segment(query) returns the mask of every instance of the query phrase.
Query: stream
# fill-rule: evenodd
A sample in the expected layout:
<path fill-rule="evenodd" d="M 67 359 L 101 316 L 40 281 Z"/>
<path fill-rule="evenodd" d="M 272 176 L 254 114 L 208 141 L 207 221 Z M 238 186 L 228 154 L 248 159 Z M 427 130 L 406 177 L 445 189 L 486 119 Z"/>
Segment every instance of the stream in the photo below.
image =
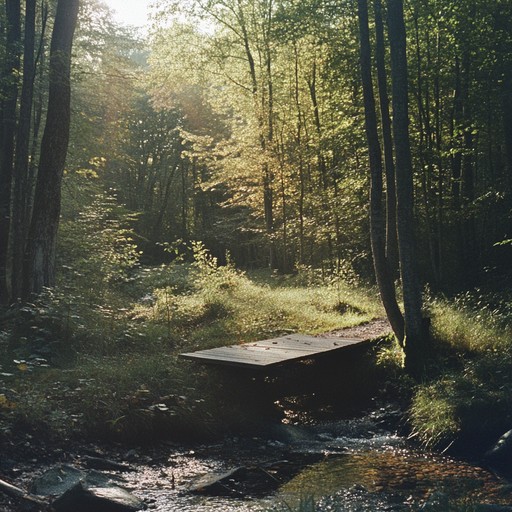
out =
<path fill-rule="evenodd" d="M 190 444 L 160 441 L 149 447 L 79 445 L 67 450 L 41 446 L 36 451 L 33 442 L 29 440 L 17 449 L 19 460 L 0 457 L 0 468 L 8 480 L 24 488 L 30 488 L 30 481 L 50 468 L 65 464 L 90 470 L 89 460 L 110 461 L 128 463 L 132 471 L 107 471 L 116 482 L 144 501 L 148 509 L 161 512 L 334 512 L 418 511 L 443 512 L 499 512 L 512 510 L 512 485 L 477 463 L 420 449 L 399 433 L 401 412 L 390 405 L 340 419 L 284 418 L 281 422 L 264 420 L 264 430 L 255 435 L 227 436 L 222 441 L 203 444 Z M 19 510 L 0 494 L 0 512 Z M 221 480 L 214 475 L 225 474 Z"/>
<path fill-rule="evenodd" d="M 35 437 L 17 444 L 12 453 L 13 460 L 0 456 L 0 474 L 15 484 L 28 489 L 29 482 L 49 468 L 63 463 L 87 469 L 86 456 L 93 456 L 130 464 L 134 471 L 113 474 L 123 486 L 145 502 L 149 510 L 160 512 L 372 512 L 389 511 L 479 512 L 512 510 L 512 484 L 475 462 L 446 456 L 419 448 L 401 432 L 403 415 L 398 405 L 388 402 L 380 403 L 375 399 L 378 380 L 369 378 L 369 370 L 346 357 L 342 362 L 330 359 L 322 365 L 304 365 L 300 372 L 293 368 L 271 380 L 243 386 L 238 374 L 224 375 L 227 385 L 219 389 L 219 395 L 230 401 L 237 397 L 226 393 L 226 389 L 238 390 L 239 405 L 235 410 L 249 409 L 258 420 L 259 428 L 225 436 L 222 441 L 200 444 L 192 444 L 158 441 L 150 449 L 116 444 L 104 447 L 80 445 L 59 450 L 37 445 Z M 0 494 L 0 512 L 12 510 Z M 225 474 L 221 480 L 213 475 Z"/>
<path fill-rule="evenodd" d="M 300 511 L 390 511 L 428 510 L 445 511 L 452 510 L 469 511 L 476 504 L 512 504 L 512 487 L 488 470 L 463 460 L 459 460 L 419 449 L 387 428 L 379 427 L 379 417 L 384 411 L 377 411 L 362 418 L 318 423 L 302 426 L 289 424 L 273 425 L 265 437 L 241 438 L 228 438 L 223 443 L 178 449 L 172 446 L 160 453 L 157 461 L 137 464 L 138 471 L 127 476 L 126 486 L 147 503 L 150 509 L 163 512 L 180 511 L 213 512 Z M 230 489 L 229 496 L 215 496 L 206 492 L 192 493 L 188 490 L 205 474 L 222 473 L 238 467 L 251 468 L 267 467 L 271 485 L 267 487 L 265 483 L 237 491 L 237 478 L 227 479 Z"/>

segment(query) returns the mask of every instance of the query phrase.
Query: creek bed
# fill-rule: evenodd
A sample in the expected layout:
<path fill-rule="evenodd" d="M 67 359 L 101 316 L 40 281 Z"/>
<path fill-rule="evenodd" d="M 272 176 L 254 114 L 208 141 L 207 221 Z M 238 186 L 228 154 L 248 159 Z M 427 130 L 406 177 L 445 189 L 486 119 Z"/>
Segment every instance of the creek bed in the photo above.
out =
<path fill-rule="evenodd" d="M 13 454 L 20 458 L 9 461 L 0 459 L 0 467 L 6 478 L 26 489 L 31 479 L 56 464 L 65 463 L 79 467 L 86 466 L 86 455 L 97 455 L 120 462 L 128 462 L 136 471 L 116 475 L 124 479 L 123 485 L 144 501 L 150 510 L 161 512 L 279 512 L 299 510 L 303 512 L 366 512 L 423 510 L 423 504 L 438 502 L 438 506 L 425 509 L 434 512 L 473 511 L 473 504 L 512 505 L 512 486 L 488 470 L 468 461 L 421 450 L 395 432 L 400 413 L 389 408 L 364 415 L 356 414 L 350 418 L 321 420 L 303 415 L 289 415 L 281 422 L 269 420 L 257 436 L 228 437 L 219 443 L 187 445 L 161 442 L 150 448 L 78 446 L 68 450 L 36 447 L 35 438 L 19 445 Z M 223 496 L 190 492 L 190 487 L 202 476 L 228 472 L 236 468 L 261 468 L 271 474 L 269 479 L 251 486 L 234 487 L 237 492 Z M 0 494 L 0 512 L 12 512 L 16 509 Z"/>
<path fill-rule="evenodd" d="M 491 472 L 468 462 L 435 454 L 412 447 L 401 437 L 376 427 L 371 418 L 306 426 L 276 425 L 267 437 L 228 439 L 222 444 L 205 445 L 182 451 L 170 448 L 166 462 L 138 466 L 138 472 L 128 476 L 128 486 L 149 504 L 150 509 L 163 512 L 179 511 L 242 512 L 299 510 L 301 503 L 303 511 L 399 511 L 420 510 L 426 501 L 438 500 L 446 504 L 432 510 L 471 510 L 472 504 L 512 504 L 512 494 L 510 486 Z M 206 474 L 221 473 L 237 467 L 266 464 L 272 461 L 293 460 L 297 468 L 275 489 L 260 489 L 251 495 L 232 497 L 190 493 L 188 489 L 197 477 Z M 312 462 L 311 454 L 319 456 Z"/>

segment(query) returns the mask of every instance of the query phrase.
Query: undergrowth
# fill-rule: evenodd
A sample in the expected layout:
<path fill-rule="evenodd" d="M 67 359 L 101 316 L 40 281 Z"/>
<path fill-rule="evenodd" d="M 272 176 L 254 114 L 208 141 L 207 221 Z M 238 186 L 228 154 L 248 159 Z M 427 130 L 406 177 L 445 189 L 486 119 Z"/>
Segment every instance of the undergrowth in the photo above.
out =
<path fill-rule="evenodd" d="M 193 262 L 178 261 L 155 268 L 141 268 L 134 265 L 99 291 L 90 286 L 87 293 L 70 279 L 58 289 L 46 292 L 31 304 L 18 305 L 4 312 L 0 341 L 0 428 L 6 436 L 15 428 L 58 438 L 92 436 L 112 439 L 201 438 L 218 435 L 220 431 L 236 429 L 259 414 L 257 407 L 250 418 L 239 407 L 246 383 L 226 379 L 218 372 L 178 359 L 178 353 L 275 336 L 291 332 L 316 333 L 361 323 L 383 314 L 371 291 L 357 290 L 343 283 L 330 281 L 309 286 L 302 285 L 303 275 L 278 284 L 279 277 L 259 274 L 251 276 L 239 271 L 232 265 L 219 266 L 201 244 L 193 247 Z"/>
<path fill-rule="evenodd" d="M 453 443 L 468 442 L 480 449 L 487 447 L 502 434 L 512 426 L 512 338 L 510 302 L 497 294 L 484 296 L 476 292 L 462 295 L 454 300 L 436 300 L 431 302 L 430 307 L 433 320 L 434 361 L 430 369 L 430 379 L 416 388 L 410 411 L 410 416 L 413 433 L 422 443 L 429 446 L 448 447 Z"/>

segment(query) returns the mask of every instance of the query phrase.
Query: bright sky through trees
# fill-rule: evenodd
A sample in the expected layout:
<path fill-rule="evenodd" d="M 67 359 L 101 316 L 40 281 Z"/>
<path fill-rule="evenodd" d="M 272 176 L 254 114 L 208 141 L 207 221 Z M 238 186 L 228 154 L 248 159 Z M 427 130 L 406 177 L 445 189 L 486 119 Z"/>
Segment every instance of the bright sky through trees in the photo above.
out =
<path fill-rule="evenodd" d="M 103 0 L 114 12 L 115 19 L 122 24 L 142 27 L 148 24 L 149 7 L 151 0 Z"/>

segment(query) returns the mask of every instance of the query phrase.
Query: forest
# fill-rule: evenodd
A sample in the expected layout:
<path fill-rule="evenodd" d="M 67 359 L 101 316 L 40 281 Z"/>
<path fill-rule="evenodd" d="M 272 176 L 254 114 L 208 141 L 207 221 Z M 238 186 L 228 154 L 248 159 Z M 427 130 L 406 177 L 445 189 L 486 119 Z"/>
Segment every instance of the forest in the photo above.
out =
<path fill-rule="evenodd" d="M 296 332 L 315 335 L 386 322 L 360 372 L 365 379 L 361 410 L 368 411 L 368 399 L 400 408 L 401 432 L 424 449 L 482 454 L 512 427 L 512 295 L 512 5 L 509 0 L 167 0 L 152 1 L 150 25 L 143 30 L 120 23 L 103 0 L 3 0 L 0 11 L 0 449 L 17 461 L 32 458 L 18 447 L 43 443 L 43 459 L 63 443 L 126 443 L 155 439 L 184 442 L 220 439 L 235 432 L 252 433 L 267 411 L 245 409 L 243 393 L 255 392 L 247 382 L 178 358 L 180 353 L 264 339 Z M 332 362 L 329 400 L 344 406 L 336 365 Z M 281 411 L 308 411 L 305 397 L 275 400 Z M 443 506 L 429 510 L 478 510 Z M 0 485 L 7 473 L 0 460 Z"/>

